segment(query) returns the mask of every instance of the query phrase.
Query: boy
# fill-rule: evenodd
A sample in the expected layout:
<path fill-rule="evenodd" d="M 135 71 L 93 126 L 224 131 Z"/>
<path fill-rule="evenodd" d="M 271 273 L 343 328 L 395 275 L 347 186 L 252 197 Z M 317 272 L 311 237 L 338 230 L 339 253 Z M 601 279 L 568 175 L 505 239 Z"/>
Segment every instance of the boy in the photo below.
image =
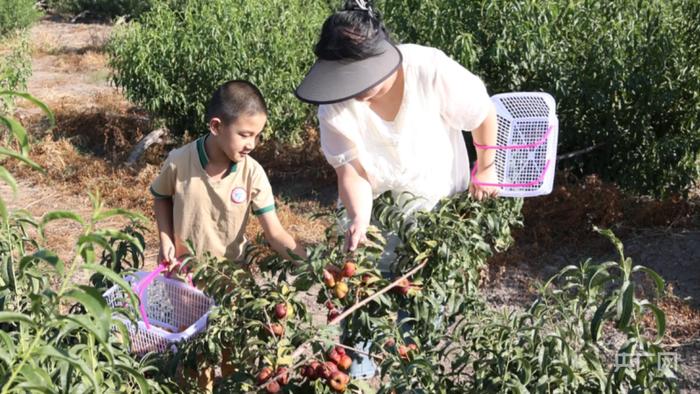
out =
<path fill-rule="evenodd" d="M 191 239 L 198 253 L 207 252 L 233 261 L 242 257 L 245 241 L 244 233 L 251 211 L 260 221 L 266 238 L 274 250 L 288 259 L 287 249 L 299 256 L 305 256 L 304 250 L 283 228 L 276 214 L 272 190 L 263 168 L 249 154 L 255 147 L 257 140 L 267 121 L 267 108 L 261 93 L 254 85 L 245 81 L 235 80 L 224 83 L 214 93 L 205 113 L 210 133 L 170 153 L 158 176 L 149 189 L 155 197 L 154 207 L 160 241 L 159 261 L 176 263 L 177 258 L 187 253 L 186 241 Z"/>

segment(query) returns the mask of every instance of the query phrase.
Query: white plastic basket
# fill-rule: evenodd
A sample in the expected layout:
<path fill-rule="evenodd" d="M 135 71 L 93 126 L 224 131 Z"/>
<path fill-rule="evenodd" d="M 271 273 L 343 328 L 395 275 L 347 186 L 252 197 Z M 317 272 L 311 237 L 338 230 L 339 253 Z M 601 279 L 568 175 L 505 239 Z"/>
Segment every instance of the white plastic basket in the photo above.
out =
<path fill-rule="evenodd" d="M 496 149 L 495 163 L 498 177 L 498 183 L 493 184 L 474 181 L 475 166 L 472 176 L 473 183 L 477 184 L 500 187 L 500 196 L 509 197 L 528 197 L 549 194 L 552 189 L 556 164 L 558 129 L 558 120 L 555 112 L 556 106 L 554 98 L 547 93 L 535 92 L 518 92 L 495 95 L 491 98 L 496 108 L 498 125 L 497 146 L 474 145 L 481 149 Z"/>
<path fill-rule="evenodd" d="M 185 283 L 158 275 L 143 293 L 141 299 L 146 313 L 151 324 L 149 329 L 143 320 L 139 320 L 136 325 L 122 315 L 115 313 L 114 318 L 122 321 L 127 327 L 131 341 L 131 352 L 138 354 L 144 354 L 151 351 L 162 352 L 168 349 L 174 349 L 177 342 L 189 339 L 201 332 L 206 328 L 208 316 L 211 308 L 214 304 L 213 300 L 196 288 Z M 106 291 L 103 295 L 108 305 L 114 307 L 126 305 L 126 296 L 121 288 L 116 285 Z M 132 286 L 136 286 L 140 281 L 148 276 L 149 272 L 136 272 L 134 276 L 125 278 Z"/>

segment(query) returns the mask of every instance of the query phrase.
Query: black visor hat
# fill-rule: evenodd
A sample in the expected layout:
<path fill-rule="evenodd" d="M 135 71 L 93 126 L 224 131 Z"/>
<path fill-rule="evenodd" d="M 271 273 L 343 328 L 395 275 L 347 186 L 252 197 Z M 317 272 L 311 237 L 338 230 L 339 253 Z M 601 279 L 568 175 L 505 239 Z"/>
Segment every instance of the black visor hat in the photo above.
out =
<path fill-rule="evenodd" d="M 295 95 L 302 101 L 313 104 L 330 104 L 340 102 L 354 97 L 363 92 L 376 86 L 392 75 L 402 63 L 402 56 L 398 48 L 386 40 L 381 40 L 379 54 L 362 60 L 329 60 L 317 59 L 302 82 L 295 91 Z"/>

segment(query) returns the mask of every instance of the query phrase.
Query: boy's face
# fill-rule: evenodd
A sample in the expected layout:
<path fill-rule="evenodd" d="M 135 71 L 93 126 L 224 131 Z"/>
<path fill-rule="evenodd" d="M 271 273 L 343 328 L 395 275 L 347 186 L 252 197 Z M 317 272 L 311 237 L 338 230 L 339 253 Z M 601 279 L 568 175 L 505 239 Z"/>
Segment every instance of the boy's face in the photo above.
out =
<path fill-rule="evenodd" d="M 230 160 L 234 162 L 239 162 L 255 148 L 259 137 L 267 121 L 267 116 L 263 113 L 259 113 L 252 115 L 240 115 L 234 122 L 226 123 L 217 118 L 213 118 L 210 122 L 210 129 L 213 134 L 217 136 L 219 147 Z"/>

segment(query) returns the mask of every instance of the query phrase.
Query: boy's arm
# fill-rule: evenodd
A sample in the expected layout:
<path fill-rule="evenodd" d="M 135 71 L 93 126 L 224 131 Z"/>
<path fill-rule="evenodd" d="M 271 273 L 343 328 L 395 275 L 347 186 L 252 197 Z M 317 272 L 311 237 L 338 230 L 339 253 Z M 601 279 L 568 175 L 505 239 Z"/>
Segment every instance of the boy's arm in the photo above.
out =
<path fill-rule="evenodd" d="M 172 199 L 168 198 L 156 198 L 154 201 L 154 211 L 157 224 L 160 243 L 159 258 L 159 262 L 166 261 L 172 265 L 172 264 L 176 262 L 176 257 L 173 233 L 173 206 Z"/>
<path fill-rule="evenodd" d="M 305 259 L 307 256 L 305 250 L 302 245 L 297 243 L 293 237 L 283 228 L 275 211 L 271 211 L 258 216 L 258 217 L 264 231 L 265 237 L 275 251 L 285 258 L 291 260 L 291 257 L 286 250 L 290 250 L 296 255 Z"/>

